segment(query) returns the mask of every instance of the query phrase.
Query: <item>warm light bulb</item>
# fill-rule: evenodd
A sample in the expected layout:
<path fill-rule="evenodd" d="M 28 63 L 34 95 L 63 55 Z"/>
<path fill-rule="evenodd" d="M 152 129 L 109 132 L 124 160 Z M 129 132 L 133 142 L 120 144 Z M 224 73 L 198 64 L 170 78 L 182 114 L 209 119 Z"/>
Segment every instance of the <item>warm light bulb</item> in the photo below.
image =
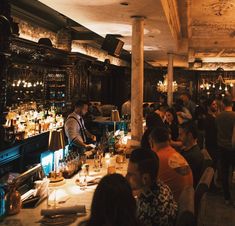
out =
<path fill-rule="evenodd" d="M 12 86 L 15 87 L 15 83 L 13 83 Z"/>
<path fill-rule="evenodd" d="M 230 83 L 230 87 L 233 87 L 233 83 Z"/>
<path fill-rule="evenodd" d="M 222 88 L 220 84 L 219 90 L 222 90 Z"/>
<path fill-rule="evenodd" d="M 228 91 L 227 85 L 225 88 L 225 91 Z"/>
<path fill-rule="evenodd" d="M 39 82 L 37 80 L 36 84 L 39 85 Z"/>
<path fill-rule="evenodd" d="M 215 88 L 215 84 L 213 84 L 212 87 Z"/>
<path fill-rule="evenodd" d="M 36 87 L 36 83 L 34 83 L 33 86 Z"/>

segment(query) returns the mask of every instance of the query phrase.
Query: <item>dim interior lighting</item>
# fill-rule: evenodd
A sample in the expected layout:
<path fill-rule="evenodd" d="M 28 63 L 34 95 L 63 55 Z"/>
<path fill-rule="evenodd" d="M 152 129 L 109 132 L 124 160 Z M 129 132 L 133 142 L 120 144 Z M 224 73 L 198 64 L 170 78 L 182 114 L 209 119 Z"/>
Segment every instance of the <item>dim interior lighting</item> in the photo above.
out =
<path fill-rule="evenodd" d="M 201 83 L 200 88 L 203 89 L 204 87 L 203 83 L 202 85 Z"/>
<path fill-rule="evenodd" d="M 161 81 L 160 80 L 157 84 L 157 91 L 162 92 L 167 92 L 168 88 L 167 75 L 164 76 L 164 80 L 163 82 Z M 174 92 L 178 90 L 178 85 L 176 81 L 174 81 L 172 82 L 172 86 L 173 90 L 172 91 Z"/>

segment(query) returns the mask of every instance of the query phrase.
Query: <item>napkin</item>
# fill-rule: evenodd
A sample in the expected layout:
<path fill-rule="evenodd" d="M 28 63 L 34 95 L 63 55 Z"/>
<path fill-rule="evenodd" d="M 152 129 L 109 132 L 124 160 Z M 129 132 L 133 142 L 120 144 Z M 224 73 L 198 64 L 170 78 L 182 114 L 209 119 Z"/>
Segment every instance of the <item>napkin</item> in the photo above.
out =
<path fill-rule="evenodd" d="M 74 206 L 66 207 L 51 209 L 42 209 L 41 211 L 41 215 L 44 216 L 49 216 L 60 215 L 75 214 L 79 213 L 84 214 L 86 213 L 86 210 L 85 205 L 76 205 Z"/>

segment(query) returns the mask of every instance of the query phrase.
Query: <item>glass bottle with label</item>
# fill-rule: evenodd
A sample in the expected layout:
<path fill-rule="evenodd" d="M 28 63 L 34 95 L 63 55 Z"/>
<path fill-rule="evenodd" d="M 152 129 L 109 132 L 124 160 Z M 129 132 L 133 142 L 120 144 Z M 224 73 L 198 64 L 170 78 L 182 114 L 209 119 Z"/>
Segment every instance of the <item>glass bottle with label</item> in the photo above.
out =
<path fill-rule="evenodd" d="M 6 195 L 6 211 L 7 215 L 14 215 L 19 213 L 21 208 L 21 197 L 20 193 L 16 190 L 16 185 L 13 181 L 13 183 L 9 185 L 9 190 L 7 194 Z"/>
<path fill-rule="evenodd" d="M 5 193 L 4 189 L 2 185 L 0 185 L 0 222 L 2 221 L 5 215 Z"/>

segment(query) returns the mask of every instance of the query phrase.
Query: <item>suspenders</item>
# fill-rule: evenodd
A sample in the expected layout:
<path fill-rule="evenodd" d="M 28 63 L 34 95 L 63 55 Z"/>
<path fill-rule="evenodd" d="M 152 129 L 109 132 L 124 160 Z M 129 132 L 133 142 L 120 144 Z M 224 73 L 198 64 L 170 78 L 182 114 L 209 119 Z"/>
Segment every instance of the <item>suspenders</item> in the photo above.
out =
<path fill-rule="evenodd" d="M 67 118 L 67 120 L 71 118 L 75 119 L 77 122 L 79 126 L 81 131 L 81 135 L 84 143 L 86 143 L 86 136 L 85 129 L 83 123 L 78 120 L 78 119 L 73 116 L 71 116 Z M 71 141 L 72 143 L 74 139 L 77 139 L 75 138 Z"/>

